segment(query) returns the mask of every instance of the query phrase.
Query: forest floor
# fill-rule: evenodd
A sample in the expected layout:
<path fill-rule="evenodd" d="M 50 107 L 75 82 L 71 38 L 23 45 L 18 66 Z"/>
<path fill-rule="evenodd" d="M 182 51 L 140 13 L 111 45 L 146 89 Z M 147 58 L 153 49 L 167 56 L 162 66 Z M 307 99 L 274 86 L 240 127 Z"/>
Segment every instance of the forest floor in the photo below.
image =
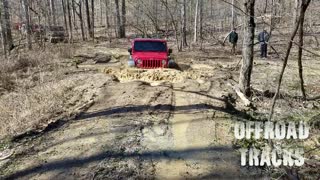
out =
<path fill-rule="evenodd" d="M 105 43 L 91 44 L 82 44 L 73 49 L 71 55 L 58 62 L 63 65 L 63 76 L 53 82 L 50 78 L 29 88 L 33 90 L 44 83 L 52 83 L 42 96 L 47 96 L 50 91 L 62 88 L 59 94 L 63 103 L 56 103 L 51 106 L 46 105 L 51 99 L 42 98 L 47 102 L 43 106 L 47 108 L 60 106 L 64 111 L 43 111 L 40 107 L 34 112 L 41 112 L 38 118 L 46 116 L 46 120 L 39 120 L 31 124 L 20 122 L 20 128 L 2 124 L 8 130 L 2 130 L 3 133 L 14 134 L 14 138 L 1 142 L 1 148 L 6 149 L 13 154 L 0 162 L 0 171 L 3 178 L 26 179 L 201 179 L 262 179 L 273 175 L 266 168 L 240 167 L 240 157 L 233 134 L 234 121 L 243 120 L 265 119 L 268 115 L 270 104 L 282 63 L 273 52 L 268 59 L 256 58 L 252 77 L 255 93 L 252 99 L 255 109 L 246 108 L 227 83 L 236 84 L 238 80 L 241 56 L 230 56 L 228 47 L 208 46 L 203 50 L 189 50 L 184 52 L 174 53 L 175 61 L 179 64 L 180 70 L 171 69 L 143 70 L 125 68 L 128 55 L 126 48 L 130 45 L 126 42 L 119 42 L 116 47 Z M 294 96 L 300 95 L 297 64 L 293 56 L 289 64 L 282 89 L 284 90 L 275 112 L 275 119 L 298 119 L 317 122 L 315 127 L 319 127 L 319 100 L 303 102 Z M 305 81 L 308 95 L 312 97 L 320 94 L 320 59 L 306 55 Z M 319 146 L 319 129 L 313 127 L 310 140 L 303 142 L 308 150 Z M 12 92 L 3 92 L 1 104 L 7 103 L 21 91 L 16 90 Z M 320 150 L 316 149 L 307 153 L 306 157 L 320 161 Z M 307 174 L 317 173 L 317 169 L 302 169 Z M 280 170 L 274 176 L 281 177 L 285 172 Z M 33 111 L 29 109 L 24 118 L 31 116 Z M 11 132 L 18 132 L 18 136 Z"/>

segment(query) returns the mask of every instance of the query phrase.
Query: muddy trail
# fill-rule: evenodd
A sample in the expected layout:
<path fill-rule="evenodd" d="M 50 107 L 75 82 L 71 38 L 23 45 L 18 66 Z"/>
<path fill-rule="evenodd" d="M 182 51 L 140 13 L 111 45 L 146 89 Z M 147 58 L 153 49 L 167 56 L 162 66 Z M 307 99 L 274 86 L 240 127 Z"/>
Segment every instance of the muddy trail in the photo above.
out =
<path fill-rule="evenodd" d="M 248 115 L 238 111 L 235 107 L 225 82 L 237 73 L 229 68 L 237 66 L 240 57 L 231 57 L 227 56 L 223 59 L 192 62 L 185 59 L 177 60 L 182 69 L 178 70 L 148 70 L 126 69 L 125 64 L 127 56 L 124 49 L 109 49 L 101 47 L 79 49 L 80 54 L 76 56 L 82 60 L 77 62 L 80 69 L 94 69 L 104 83 L 99 86 L 94 95 L 92 106 L 71 120 L 57 123 L 47 131 L 37 135 L 25 137 L 16 143 L 14 155 L 1 166 L 2 177 L 9 179 L 255 179 L 265 177 L 259 169 L 254 170 L 240 167 L 240 156 L 233 144 L 234 139 L 232 130 L 234 121 L 240 118 L 248 118 Z M 104 59 L 103 63 L 93 62 L 97 59 Z"/>

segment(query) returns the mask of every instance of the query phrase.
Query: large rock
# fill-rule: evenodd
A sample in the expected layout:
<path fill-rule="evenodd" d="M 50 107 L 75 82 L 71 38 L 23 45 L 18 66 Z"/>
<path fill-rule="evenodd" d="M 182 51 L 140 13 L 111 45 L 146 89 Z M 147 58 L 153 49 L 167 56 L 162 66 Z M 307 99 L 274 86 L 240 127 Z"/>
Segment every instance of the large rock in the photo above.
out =
<path fill-rule="evenodd" d="M 111 61 L 112 57 L 111 55 L 105 54 L 97 53 L 93 59 L 96 63 L 109 63 L 107 62 Z"/>

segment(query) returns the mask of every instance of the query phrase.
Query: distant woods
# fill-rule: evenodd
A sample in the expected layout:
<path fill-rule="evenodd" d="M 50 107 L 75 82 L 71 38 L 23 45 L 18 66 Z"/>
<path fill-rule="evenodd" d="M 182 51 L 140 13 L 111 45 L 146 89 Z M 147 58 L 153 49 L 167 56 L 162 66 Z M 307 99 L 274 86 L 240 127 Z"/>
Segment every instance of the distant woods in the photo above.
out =
<path fill-rule="evenodd" d="M 246 10 L 244 4 L 247 0 L 19 0 L 15 1 L 1 0 L 1 38 L 4 55 L 8 53 L 21 41 L 26 42 L 26 47 L 32 49 L 32 43 L 35 43 L 34 36 L 43 28 L 53 26 L 63 26 L 66 38 L 70 43 L 81 40 L 86 41 L 105 36 L 109 39 L 115 38 L 136 37 L 147 37 L 172 38 L 175 42 L 176 47 L 180 51 L 184 48 L 197 46 L 208 40 L 218 42 L 221 35 L 226 33 L 235 27 L 238 28 L 242 39 L 246 36 L 245 30 L 247 25 L 245 17 Z M 254 7 L 255 13 L 254 19 L 256 24 L 256 29 L 267 28 L 271 32 L 278 28 L 285 33 L 289 33 L 291 27 L 293 27 L 299 13 L 300 0 L 290 0 L 286 1 L 276 0 L 265 0 L 256 2 Z M 319 40 L 315 34 L 319 28 L 320 23 L 316 17 L 320 17 L 318 9 L 320 9 L 320 2 L 316 1 L 312 1 L 310 5 L 313 9 L 312 13 L 306 12 L 304 19 L 304 32 L 309 34 L 317 46 L 319 46 Z"/>

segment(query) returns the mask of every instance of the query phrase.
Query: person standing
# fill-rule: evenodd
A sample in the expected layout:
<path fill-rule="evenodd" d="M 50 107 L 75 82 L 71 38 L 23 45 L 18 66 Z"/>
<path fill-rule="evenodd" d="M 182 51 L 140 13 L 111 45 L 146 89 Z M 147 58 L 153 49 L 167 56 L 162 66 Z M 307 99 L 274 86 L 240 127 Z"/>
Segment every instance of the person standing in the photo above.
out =
<path fill-rule="evenodd" d="M 236 28 L 235 28 L 229 33 L 228 37 L 229 35 L 229 41 L 232 45 L 231 53 L 234 55 L 236 54 L 236 50 L 238 39 L 238 33 L 236 32 Z"/>
<path fill-rule="evenodd" d="M 270 36 L 268 32 L 264 29 L 263 31 L 259 33 L 258 38 L 258 40 L 260 44 L 260 53 L 261 51 L 260 57 L 263 58 L 267 58 L 267 49 L 268 43 Z"/>

